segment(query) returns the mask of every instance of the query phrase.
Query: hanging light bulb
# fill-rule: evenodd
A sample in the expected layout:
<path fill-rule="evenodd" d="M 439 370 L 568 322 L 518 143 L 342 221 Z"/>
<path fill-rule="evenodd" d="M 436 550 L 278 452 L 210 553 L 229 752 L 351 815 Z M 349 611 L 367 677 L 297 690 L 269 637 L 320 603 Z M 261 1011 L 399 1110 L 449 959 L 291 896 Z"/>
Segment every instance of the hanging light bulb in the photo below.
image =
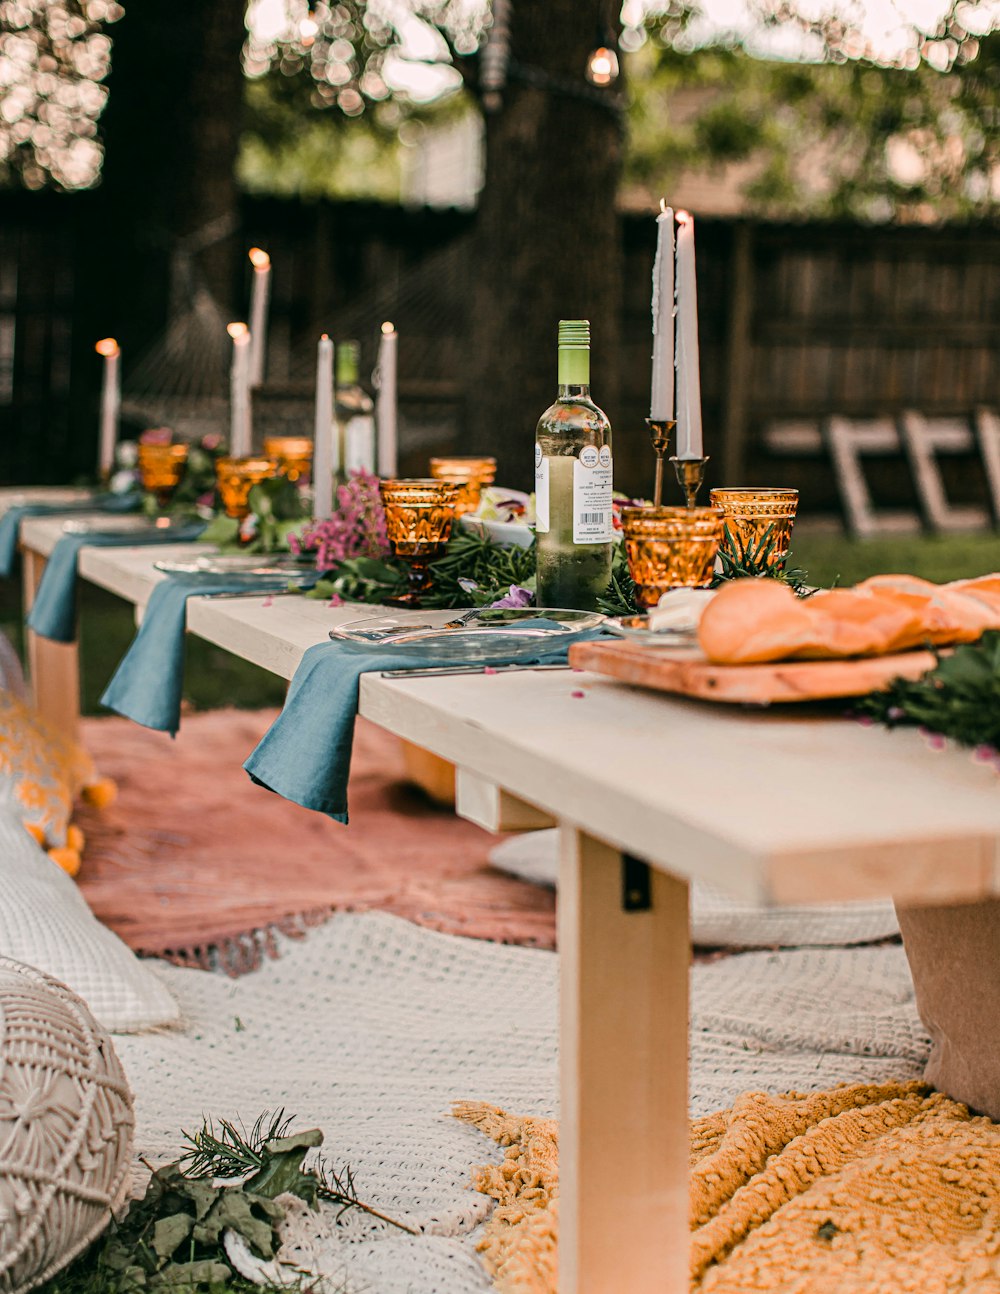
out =
<path fill-rule="evenodd" d="M 592 51 L 588 59 L 586 71 L 587 78 L 594 86 L 603 87 L 610 85 L 617 79 L 620 70 L 618 57 L 614 49 L 602 45 Z"/>

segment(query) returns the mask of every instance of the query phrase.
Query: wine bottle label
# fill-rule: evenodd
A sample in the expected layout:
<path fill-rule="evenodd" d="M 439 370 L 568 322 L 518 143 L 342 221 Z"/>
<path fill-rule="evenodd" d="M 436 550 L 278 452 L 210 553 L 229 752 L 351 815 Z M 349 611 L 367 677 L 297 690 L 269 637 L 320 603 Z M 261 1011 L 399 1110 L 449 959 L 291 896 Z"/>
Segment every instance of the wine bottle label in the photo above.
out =
<path fill-rule="evenodd" d="M 369 415 L 356 415 L 348 420 L 344 428 L 344 468 L 347 473 L 362 469 L 370 473 L 374 472 L 375 450 L 375 431 L 373 418 Z"/>
<path fill-rule="evenodd" d="M 535 507 L 536 521 L 535 525 L 536 533 L 547 533 L 550 528 L 549 460 L 543 454 L 541 446 L 536 441 L 535 450 Z"/>
<path fill-rule="evenodd" d="M 613 537 L 612 511 L 613 479 L 612 456 L 610 446 L 605 445 L 599 449 L 594 446 L 584 446 L 574 463 L 573 476 L 573 544 L 609 543 Z"/>

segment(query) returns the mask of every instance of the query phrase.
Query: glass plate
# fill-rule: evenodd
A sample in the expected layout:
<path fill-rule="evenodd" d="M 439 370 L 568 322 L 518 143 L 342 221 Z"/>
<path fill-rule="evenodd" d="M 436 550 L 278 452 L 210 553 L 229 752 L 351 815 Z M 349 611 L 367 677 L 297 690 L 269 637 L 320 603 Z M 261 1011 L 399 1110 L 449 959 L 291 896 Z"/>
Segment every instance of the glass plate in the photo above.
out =
<path fill-rule="evenodd" d="M 221 575 L 228 576 L 241 576 L 302 577 L 313 572 L 304 570 L 294 559 L 287 561 L 284 557 L 271 559 L 262 554 L 211 554 L 188 560 L 159 560 L 154 563 L 155 569 L 170 574 L 203 575 L 207 578 L 216 578 Z"/>
<path fill-rule="evenodd" d="M 458 627 L 448 628 L 466 613 L 459 610 L 408 611 L 370 616 L 344 623 L 328 631 L 331 639 L 373 647 L 383 647 L 390 652 L 424 658 L 431 655 L 438 659 L 474 662 L 491 659 L 516 659 L 529 658 L 565 645 L 580 635 L 602 624 L 606 618 L 601 614 L 571 610 L 526 608 L 522 609 L 485 609 L 471 622 Z M 557 624 L 558 628 L 548 628 L 531 623 L 543 619 Z"/>

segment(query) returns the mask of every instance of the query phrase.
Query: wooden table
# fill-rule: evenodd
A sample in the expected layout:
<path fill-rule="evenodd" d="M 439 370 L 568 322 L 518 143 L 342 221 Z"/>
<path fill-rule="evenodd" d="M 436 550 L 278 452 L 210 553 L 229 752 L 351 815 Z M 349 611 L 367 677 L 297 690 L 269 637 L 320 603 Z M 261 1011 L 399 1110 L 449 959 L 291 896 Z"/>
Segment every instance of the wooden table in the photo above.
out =
<path fill-rule="evenodd" d="M 741 710 L 645 693 L 594 675 L 556 672 L 396 680 L 366 674 L 361 683 L 361 714 L 458 766 L 458 812 L 491 827 L 556 819 L 560 830 L 561 1078 L 562 1091 L 560 1289 L 566 1294 L 679 1294 L 687 1289 L 688 1219 L 688 882 L 698 878 L 746 898 L 788 903 L 892 896 L 906 903 L 969 901 L 1000 892 L 1000 789 L 995 772 L 959 750 L 934 751 L 915 731 L 890 732 L 816 714 Z M 291 598 L 189 601 L 189 631 L 289 679 L 305 650 L 357 609 Z M 164 550 L 82 549 L 80 574 L 142 607 L 158 577 L 151 564 Z M 33 521 L 23 527 L 27 547 L 43 557 L 59 534 L 52 521 Z"/>

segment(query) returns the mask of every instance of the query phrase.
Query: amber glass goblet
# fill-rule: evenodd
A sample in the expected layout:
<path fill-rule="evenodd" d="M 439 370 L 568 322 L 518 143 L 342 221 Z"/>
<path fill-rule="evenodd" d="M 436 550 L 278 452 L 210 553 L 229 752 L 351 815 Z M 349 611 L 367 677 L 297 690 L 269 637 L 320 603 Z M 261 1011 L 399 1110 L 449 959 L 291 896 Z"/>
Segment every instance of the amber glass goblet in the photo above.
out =
<path fill-rule="evenodd" d="M 443 553 L 451 534 L 458 488 L 453 482 L 418 478 L 414 479 L 389 479 L 380 481 L 380 492 L 386 516 L 387 534 L 394 554 L 408 564 L 408 588 L 405 593 L 388 601 L 394 606 L 419 607 L 421 595 L 430 587 L 428 565 Z"/>
<path fill-rule="evenodd" d="M 766 567 L 783 566 L 788 553 L 791 535 L 797 509 L 798 490 L 788 488 L 748 488 L 716 488 L 711 491 L 711 505 L 722 509 L 725 529 L 729 532 L 730 543 L 739 559 L 759 549 L 766 536 L 770 548 L 766 558 Z"/>
<path fill-rule="evenodd" d="M 264 454 L 278 461 L 281 472 L 292 482 L 296 482 L 309 474 L 313 456 L 313 442 L 311 438 L 290 436 L 272 436 L 264 438 L 263 445 Z"/>
<path fill-rule="evenodd" d="M 138 461 L 141 483 L 145 492 L 152 495 L 161 511 L 167 508 L 185 473 L 189 448 L 187 444 L 154 444 L 139 444 Z"/>
<path fill-rule="evenodd" d="M 216 479 L 219 494 L 226 516 L 242 522 L 249 514 L 249 493 L 253 486 L 278 474 L 279 464 L 275 458 L 262 456 L 222 457 L 216 461 Z"/>
<path fill-rule="evenodd" d="M 636 591 L 636 601 L 643 610 L 655 606 L 665 592 L 678 587 L 702 588 L 710 584 L 723 531 L 722 511 L 717 508 L 656 507 L 622 509 L 622 521 L 627 560 Z"/>
<path fill-rule="evenodd" d="M 493 483 L 496 473 L 496 458 L 487 456 L 454 456 L 450 457 L 434 457 L 430 459 L 429 468 L 432 478 L 454 483 L 458 490 L 455 507 L 455 516 L 473 511 L 478 507 L 482 488 Z"/>

